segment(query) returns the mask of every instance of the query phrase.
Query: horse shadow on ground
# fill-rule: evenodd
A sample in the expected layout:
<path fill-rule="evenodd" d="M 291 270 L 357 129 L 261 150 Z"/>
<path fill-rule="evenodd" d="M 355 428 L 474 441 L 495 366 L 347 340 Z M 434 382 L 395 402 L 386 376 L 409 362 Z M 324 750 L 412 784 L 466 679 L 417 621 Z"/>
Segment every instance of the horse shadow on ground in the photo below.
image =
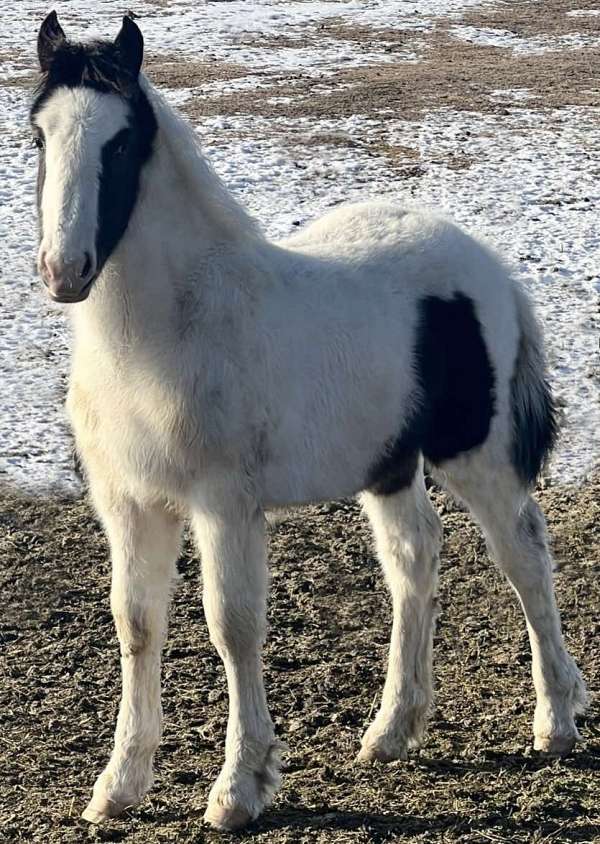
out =
<path fill-rule="evenodd" d="M 247 830 L 245 834 L 272 832 L 275 841 L 277 832 L 282 830 L 317 834 L 329 831 L 334 841 L 337 833 L 363 831 L 374 844 L 391 841 L 432 840 L 523 842 L 543 840 L 566 842 L 582 842 L 600 841 L 600 817 L 590 819 L 563 802 L 560 796 L 549 794 L 541 816 L 525 819 L 512 817 L 503 804 L 482 806 L 476 817 L 460 811 L 419 814 L 409 812 L 371 813 L 340 810 L 328 805 L 318 808 L 306 808 L 292 804 L 277 804 Z M 484 760 L 458 760 L 419 758 L 419 766 L 440 774 L 498 773 L 502 770 L 517 768 L 525 773 L 534 774 L 545 769 L 556 761 L 537 755 L 527 756 L 488 751 Z M 600 745 L 589 746 L 586 750 L 560 762 L 573 770 L 588 774 L 595 770 L 600 773 Z"/>
<path fill-rule="evenodd" d="M 393 841 L 436 840 L 450 841 L 487 840 L 502 842 L 527 842 L 539 836 L 539 840 L 553 840 L 563 842 L 588 842 L 600 840 L 600 822 L 589 821 L 571 828 L 569 822 L 573 820 L 573 814 L 557 803 L 549 804 L 545 807 L 543 823 L 515 820 L 497 810 L 474 818 L 461 813 L 442 813 L 425 816 L 410 814 L 367 814 L 363 812 L 342 811 L 327 807 L 320 809 L 307 809 L 292 805 L 279 805 L 246 830 L 234 837 L 240 838 L 259 833 L 297 830 L 298 834 L 330 832 L 334 842 L 336 833 L 363 831 L 374 844 Z"/>
<path fill-rule="evenodd" d="M 305 840 L 325 834 L 333 841 L 346 839 L 343 834 L 362 833 L 371 844 L 420 840 L 469 842 L 473 841 L 516 842 L 545 841 L 585 844 L 600 840 L 600 819 L 585 817 L 561 800 L 560 796 L 549 794 L 541 815 L 525 819 L 512 817 L 504 804 L 481 806 L 476 817 L 463 811 L 420 814 L 394 811 L 373 813 L 340 809 L 330 805 L 308 808 L 296 803 L 277 803 L 256 821 L 240 832 L 226 835 L 209 829 L 203 822 L 203 800 L 195 800 L 196 805 L 186 813 L 187 827 L 194 830 L 184 839 L 194 844 L 215 844 L 219 842 L 249 840 L 260 835 L 262 840 L 285 841 Z M 531 775 L 548 768 L 555 761 L 539 756 L 487 751 L 483 760 L 436 759 L 420 756 L 418 760 L 419 767 L 429 769 L 435 777 L 451 773 L 456 775 L 486 772 L 492 774 L 516 768 Z M 156 802 L 152 807 L 137 809 L 128 816 L 129 823 L 134 819 L 147 831 L 150 841 L 154 831 L 181 820 L 181 812 Z M 586 750 L 564 760 L 559 763 L 580 772 L 600 771 L 600 745 L 588 746 Z M 128 820 L 97 830 L 96 839 L 107 841 L 127 841 L 131 832 Z"/>

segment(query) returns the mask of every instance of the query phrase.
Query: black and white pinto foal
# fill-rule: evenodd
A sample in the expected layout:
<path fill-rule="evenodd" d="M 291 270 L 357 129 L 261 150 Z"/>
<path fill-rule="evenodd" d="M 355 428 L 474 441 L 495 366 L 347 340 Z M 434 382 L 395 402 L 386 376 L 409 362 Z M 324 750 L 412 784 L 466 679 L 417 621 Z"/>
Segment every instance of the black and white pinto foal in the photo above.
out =
<path fill-rule="evenodd" d="M 566 754 L 579 736 L 573 716 L 585 706 L 585 685 L 564 646 L 555 599 L 544 517 L 529 492 L 555 437 L 555 412 L 547 383 L 540 335 L 526 297 L 493 253 L 444 219 L 424 210 L 375 202 L 339 208 L 282 243 L 269 243 L 208 167 L 194 133 L 140 74 L 144 44 L 138 27 L 127 17 L 115 42 L 68 43 L 54 13 L 41 26 L 38 45 L 42 76 L 30 115 L 39 158 L 40 273 L 53 300 L 72 304 L 74 343 L 68 409 L 94 502 L 110 540 L 113 568 L 111 604 L 121 648 L 123 689 L 112 754 L 83 817 L 96 822 L 139 804 L 152 784 L 153 756 L 161 735 L 160 662 L 183 517 L 191 517 L 202 560 L 205 611 L 211 638 L 225 665 L 230 704 L 224 765 L 209 795 L 206 819 L 218 829 L 237 829 L 259 815 L 279 787 L 280 749 L 266 703 L 261 664 L 268 582 L 264 514 L 267 509 L 360 494 L 393 599 L 393 621 L 388 668 L 380 710 L 361 741 L 360 761 L 401 759 L 421 739 L 431 701 L 431 646 L 441 525 L 424 487 L 424 460 L 482 525 L 491 552 L 521 599 L 530 636 L 537 703 L 533 727 L 535 748 L 550 754 Z"/>

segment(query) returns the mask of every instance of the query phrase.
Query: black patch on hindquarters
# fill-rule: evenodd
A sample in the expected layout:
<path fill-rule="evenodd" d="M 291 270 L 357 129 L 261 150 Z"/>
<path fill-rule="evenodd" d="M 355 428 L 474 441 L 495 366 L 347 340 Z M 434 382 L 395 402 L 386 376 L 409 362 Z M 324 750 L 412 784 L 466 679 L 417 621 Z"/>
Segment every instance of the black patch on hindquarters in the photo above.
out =
<path fill-rule="evenodd" d="M 488 435 L 495 408 L 495 376 L 472 300 L 463 294 L 456 293 L 451 301 L 428 296 L 421 303 L 421 325 L 417 349 L 419 376 L 424 396 L 424 405 L 422 417 L 424 428 L 422 451 L 426 459 L 437 465 L 483 444 Z"/>
<path fill-rule="evenodd" d="M 399 437 L 389 444 L 369 473 L 366 488 L 377 495 L 391 495 L 411 485 L 421 452 L 431 464 L 438 465 L 480 445 L 486 440 L 495 408 L 495 382 L 493 370 L 472 300 L 463 294 L 457 292 L 450 301 L 429 295 L 419 302 L 419 318 L 414 354 L 414 364 L 419 391 L 419 398 Z"/>

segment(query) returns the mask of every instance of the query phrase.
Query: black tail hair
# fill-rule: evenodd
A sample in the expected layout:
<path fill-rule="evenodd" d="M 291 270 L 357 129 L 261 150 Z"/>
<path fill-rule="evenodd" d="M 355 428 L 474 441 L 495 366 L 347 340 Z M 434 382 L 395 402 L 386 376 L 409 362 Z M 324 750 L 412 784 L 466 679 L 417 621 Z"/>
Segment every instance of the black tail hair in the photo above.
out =
<path fill-rule="evenodd" d="M 534 316 L 530 303 L 522 291 L 516 287 L 520 329 L 520 341 L 511 383 L 511 402 L 513 423 L 512 462 L 520 478 L 529 486 L 534 483 L 555 445 L 559 430 L 557 409 L 548 380 L 541 332 Z"/>

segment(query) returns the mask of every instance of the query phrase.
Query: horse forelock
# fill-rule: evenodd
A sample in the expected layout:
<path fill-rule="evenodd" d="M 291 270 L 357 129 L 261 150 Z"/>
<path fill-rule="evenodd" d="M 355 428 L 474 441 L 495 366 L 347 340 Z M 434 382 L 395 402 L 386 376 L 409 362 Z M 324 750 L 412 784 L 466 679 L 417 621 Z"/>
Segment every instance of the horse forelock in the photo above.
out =
<path fill-rule="evenodd" d="M 142 95 L 138 82 L 120 60 L 119 53 L 114 43 L 107 41 L 95 41 L 86 44 L 66 42 L 55 50 L 48 70 L 42 74 L 35 91 L 31 111 L 32 118 L 36 114 L 56 89 L 60 87 L 88 87 L 103 93 L 114 93 L 132 102 Z"/>

